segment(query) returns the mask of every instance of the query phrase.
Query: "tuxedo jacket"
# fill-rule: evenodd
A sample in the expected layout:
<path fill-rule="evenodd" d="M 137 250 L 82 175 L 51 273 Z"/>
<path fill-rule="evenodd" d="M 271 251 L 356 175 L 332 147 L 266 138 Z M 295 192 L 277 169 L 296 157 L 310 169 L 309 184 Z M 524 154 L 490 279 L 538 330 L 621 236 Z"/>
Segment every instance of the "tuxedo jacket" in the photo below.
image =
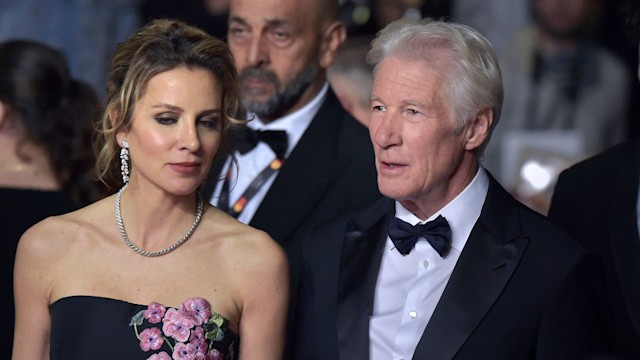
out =
<path fill-rule="evenodd" d="M 586 359 L 591 352 L 599 352 L 606 348 L 600 307 L 601 291 L 597 258 L 539 214 L 532 211 L 512 198 L 491 176 L 486 201 L 432 316 L 416 348 L 413 359 L 437 360 L 456 359 Z M 296 359 L 335 359 L 348 360 L 369 359 L 369 320 L 372 313 L 375 287 L 387 234 L 387 225 L 395 210 L 393 200 L 383 198 L 371 206 L 343 217 L 315 230 L 305 243 L 305 262 L 297 328 Z"/>
<path fill-rule="evenodd" d="M 333 91 L 329 89 L 324 102 L 277 175 L 269 190 L 254 215 L 249 225 L 265 231 L 274 239 L 283 246 L 288 255 L 291 287 L 290 312 L 290 321 L 293 321 L 302 255 L 302 244 L 304 236 L 309 229 L 340 216 L 380 197 L 377 185 L 373 151 L 367 129 L 359 123 L 343 109 Z M 219 179 L 223 177 L 220 173 L 226 158 L 213 164 L 209 179 Z M 203 197 L 210 199 L 215 186 L 215 182 L 209 182 L 203 190 Z"/>
<path fill-rule="evenodd" d="M 610 320 L 616 353 L 620 356 L 640 359 L 640 241 L 637 222 L 637 206 L 640 176 L 640 142 L 634 141 L 616 146 L 596 156 L 577 164 L 561 173 L 555 189 L 548 217 L 564 228 L 586 247 L 597 253 L 605 265 L 607 298 L 610 302 L 612 313 Z"/>

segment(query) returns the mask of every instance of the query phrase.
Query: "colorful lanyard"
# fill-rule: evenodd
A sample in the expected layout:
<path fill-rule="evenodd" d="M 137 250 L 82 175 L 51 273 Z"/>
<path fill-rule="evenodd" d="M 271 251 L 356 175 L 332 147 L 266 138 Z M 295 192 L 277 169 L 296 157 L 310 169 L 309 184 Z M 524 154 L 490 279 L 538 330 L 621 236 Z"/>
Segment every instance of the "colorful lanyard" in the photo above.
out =
<path fill-rule="evenodd" d="M 232 176 L 231 165 L 230 165 L 225 177 L 218 203 L 218 208 L 237 218 L 244 209 L 246 205 L 255 195 L 266 181 L 275 173 L 279 170 L 284 163 L 284 159 L 276 158 L 264 169 L 259 173 L 257 177 L 253 180 L 249 186 L 233 205 L 231 208 L 229 205 L 229 185 Z"/>

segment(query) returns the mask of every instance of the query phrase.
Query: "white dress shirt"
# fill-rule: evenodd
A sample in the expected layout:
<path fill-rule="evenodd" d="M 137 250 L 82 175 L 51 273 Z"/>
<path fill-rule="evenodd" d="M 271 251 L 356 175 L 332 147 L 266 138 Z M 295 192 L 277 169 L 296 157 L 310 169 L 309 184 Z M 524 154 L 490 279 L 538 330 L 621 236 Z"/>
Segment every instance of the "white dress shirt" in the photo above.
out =
<path fill-rule="evenodd" d="M 324 101 L 328 90 L 328 83 L 325 83 L 320 92 L 307 104 L 295 112 L 266 124 L 262 123 L 258 117 L 248 123 L 248 127 L 258 130 L 283 130 L 287 132 L 288 146 L 285 157 L 287 159 L 308 127 Z M 233 166 L 230 187 L 229 200 L 231 204 L 235 203 L 261 171 L 266 168 L 276 157 L 272 149 L 264 143 L 260 142 L 255 148 L 243 155 L 236 151 L 235 155 L 238 162 L 238 167 Z M 258 208 L 278 174 L 277 172 L 268 178 L 253 197 L 247 203 L 237 219 L 246 224 L 250 222 Z M 221 181 L 217 185 L 209 202 L 213 205 L 217 205 L 223 182 Z M 229 158 L 223 168 L 222 174 L 226 174 L 232 162 Z"/>
<path fill-rule="evenodd" d="M 393 242 L 387 237 L 375 290 L 373 315 L 370 319 L 369 335 L 370 339 L 370 360 L 407 360 L 412 358 L 418 343 L 435 309 L 475 223 L 479 217 L 487 194 L 489 184 L 488 177 L 484 169 L 480 168 L 473 180 L 458 196 L 438 212 L 426 220 L 431 221 L 440 215 L 446 218 L 452 231 L 452 246 L 448 254 L 443 259 L 425 239 L 418 240 L 414 249 L 406 256 L 401 255 L 395 248 Z M 413 225 L 424 222 L 396 202 L 396 217 Z"/>

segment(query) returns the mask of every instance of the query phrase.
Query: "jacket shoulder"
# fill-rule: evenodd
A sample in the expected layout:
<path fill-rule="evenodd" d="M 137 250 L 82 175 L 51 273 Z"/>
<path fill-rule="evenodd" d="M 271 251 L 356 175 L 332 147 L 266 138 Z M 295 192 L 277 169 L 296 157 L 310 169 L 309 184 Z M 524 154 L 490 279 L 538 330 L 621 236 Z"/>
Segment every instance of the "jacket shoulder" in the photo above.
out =
<path fill-rule="evenodd" d="M 572 177 L 576 176 L 585 177 L 590 177 L 598 173 L 606 174 L 611 170 L 619 166 L 626 166 L 631 162 L 637 162 L 640 157 L 640 141 L 628 141 L 614 146 L 596 155 L 575 164 L 562 172 L 560 177 Z"/>

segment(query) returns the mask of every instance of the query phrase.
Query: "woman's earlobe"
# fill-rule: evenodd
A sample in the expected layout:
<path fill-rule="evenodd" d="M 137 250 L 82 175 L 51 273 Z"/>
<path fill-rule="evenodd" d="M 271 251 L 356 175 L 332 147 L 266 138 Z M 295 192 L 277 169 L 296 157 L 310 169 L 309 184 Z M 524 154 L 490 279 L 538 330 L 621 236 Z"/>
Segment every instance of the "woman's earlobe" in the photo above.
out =
<path fill-rule="evenodd" d="M 121 132 L 121 133 L 116 134 L 116 141 L 120 147 L 125 147 L 125 143 L 127 142 L 125 134 Z"/>

